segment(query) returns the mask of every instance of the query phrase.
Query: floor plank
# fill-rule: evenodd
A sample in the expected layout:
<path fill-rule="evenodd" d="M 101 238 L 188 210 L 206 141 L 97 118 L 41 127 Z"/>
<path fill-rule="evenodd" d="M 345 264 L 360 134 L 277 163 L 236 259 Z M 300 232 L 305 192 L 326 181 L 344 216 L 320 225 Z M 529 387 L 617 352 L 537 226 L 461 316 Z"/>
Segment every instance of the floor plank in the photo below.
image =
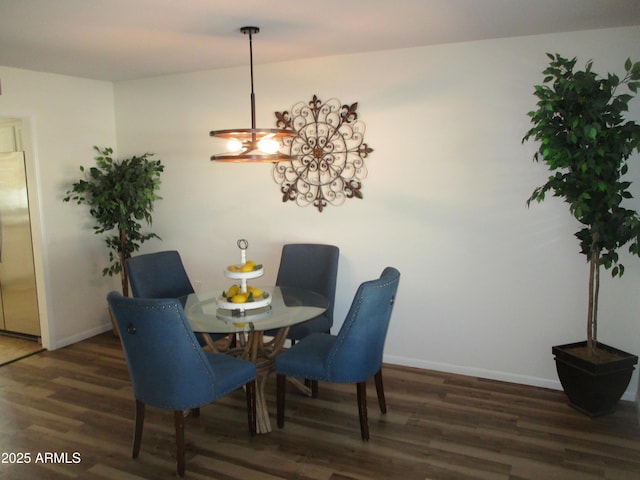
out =
<path fill-rule="evenodd" d="M 0 366 L 7 364 L 38 352 L 43 351 L 42 345 L 35 339 L 29 339 L 2 333 L 0 333 Z"/>
<path fill-rule="evenodd" d="M 640 478 L 640 428 L 633 403 L 622 402 L 615 414 L 593 420 L 568 407 L 563 392 L 405 367 L 385 366 L 384 373 L 388 415 L 378 412 L 373 385 L 368 389 L 371 441 L 361 442 L 355 399 L 355 387 L 321 384 L 319 399 L 305 398 L 288 385 L 285 429 L 252 438 L 247 434 L 244 392 L 235 392 L 217 403 L 203 408 L 199 418 L 186 418 L 187 479 L 255 480 L 293 479 L 310 480 L 366 480 L 385 479 L 420 480 L 573 480 L 628 480 Z M 130 459 L 134 404 L 128 374 L 118 339 L 107 333 L 59 350 L 40 353 L 0 367 L 0 453 L 30 454 L 30 464 L 0 463 L 0 478 L 9 480 L 26 478 L 124 480 L 175 478 L 175 448 L 171 413 L 148 408 L 140 458 Z M 267 397 L 270 411 L 275 413 L 275 379 L 268 384 Z M 55 462 L 34 461 L 47 452 L 58 455 Z"/>

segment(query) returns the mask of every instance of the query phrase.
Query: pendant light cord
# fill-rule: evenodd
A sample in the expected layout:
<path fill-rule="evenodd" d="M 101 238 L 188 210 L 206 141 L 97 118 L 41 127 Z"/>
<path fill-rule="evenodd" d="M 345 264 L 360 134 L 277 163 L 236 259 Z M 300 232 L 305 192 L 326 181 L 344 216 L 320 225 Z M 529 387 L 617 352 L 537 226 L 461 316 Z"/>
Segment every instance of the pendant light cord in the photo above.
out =
<path fill-rule="evenodd" d="M 255 104 L 254 83 L 253 66 L 252 43 L 252 33 L 258 33 L 259 29 L 256 27 L 244 27 L 240 30 L 245 34 L 249 34 L 250 66 L 251 90 L 251 128 L 255 131 L 256 128 L 255 111 Z M 256 142 L 256 136 L 255 132 L 252 135 L 252 140 L 254 145 Z"/>

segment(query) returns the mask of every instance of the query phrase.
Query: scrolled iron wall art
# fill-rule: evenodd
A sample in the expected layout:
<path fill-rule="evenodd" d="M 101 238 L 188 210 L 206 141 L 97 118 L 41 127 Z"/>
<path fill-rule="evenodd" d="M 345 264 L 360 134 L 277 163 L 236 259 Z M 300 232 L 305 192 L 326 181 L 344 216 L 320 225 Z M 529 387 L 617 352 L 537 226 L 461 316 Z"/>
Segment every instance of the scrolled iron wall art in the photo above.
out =
<path fill-rule="evenodd" d="M 301 206 L 314 205 L 321 213 L 327 205 L 339 206 L 349 198 L 363 198 L 362 189 L 362 179 L 366 177 L 367 171 L 364 160 L 374 150 L 364 141 L 365 125 L 358 119 L 357 102 L 350 105 L 342 105 L 338 99 L 333 98 L 323 103 L 315 94 L 310 102 L 299 102 L 292 107 L 291 111 L 275 112 L 277 128 L 294 130 L 296 135 L 286 139 L 282 150 L 294 159 L 275 163 L 273 171 L 274 180 L 281 185 L 282 202 L 292 201 Z"/>

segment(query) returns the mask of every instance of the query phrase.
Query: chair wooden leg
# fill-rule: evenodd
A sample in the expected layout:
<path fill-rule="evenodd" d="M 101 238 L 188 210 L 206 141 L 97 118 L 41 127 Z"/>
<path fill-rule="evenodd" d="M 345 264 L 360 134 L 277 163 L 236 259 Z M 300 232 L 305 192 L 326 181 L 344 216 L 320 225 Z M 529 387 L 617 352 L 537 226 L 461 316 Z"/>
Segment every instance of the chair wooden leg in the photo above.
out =
<path fill-rule="evenodd" d="M 366 382 L 358 382 L 357 385 L 357 397 L 361 434 L 362 440 L 367 441 L 369 440 L 369 433 L 367 413 L 366 390 Z"/>
<path fill-rule="evenodd" d="M 383 380 L 382 376 L 381 369 L 375 374 L 375 383 L 378 400 L 380 410 L 383 414 L 387 414 L 386 402 L 384 392 Z"/>
<path fill-rule="evenodd" d="M 246 384 L 246 398 L 247 402 L 248 422 L 249 432 L 251 436 L 256 435 L 257 430 L 256 397 L 256 381 L 252 380 Z"/>
<path fill-rule="evenodd" d="M 143 427 L 144 422 L 145 410 L 145 404 L 141 401 L 136 399 L 135 420 L 135 426 L 133 442 L 132 451 L 132 458 L 137 458 L 139 454 L 140 450 Z"/>
<path fill-rule="evenodd" d="M 185 473 L 185 450 L 184 427 L 184 418 L 183 411 L 174 411 L 176 446 L 177 472 L 180 477 L 183 477 Z"/>
<path fill-rule="evenodd" d="M 191 409 L 190 413 L 194 418 L 198 418 L 200 415 L 200 407 L 196 407 L 196 408 Z"/>
<path fill-rule="evenodd" d="M 286 379 L 286 375 L 276 374 L 277 392 L 277 424 L 278 428 L 284 428 L 284 417 L 285 401 Z"/>

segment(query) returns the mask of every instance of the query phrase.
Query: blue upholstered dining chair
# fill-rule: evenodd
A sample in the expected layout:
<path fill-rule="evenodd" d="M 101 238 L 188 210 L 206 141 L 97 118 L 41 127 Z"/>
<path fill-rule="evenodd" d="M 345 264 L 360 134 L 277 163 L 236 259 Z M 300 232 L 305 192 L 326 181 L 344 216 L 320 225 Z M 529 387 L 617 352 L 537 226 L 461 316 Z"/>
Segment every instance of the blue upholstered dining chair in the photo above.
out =
<path fill-rule="evenodd" d="M 184 411 L 191 410 L 194 416 L 199 416 L 201 406 L 208 404 L 233 391 L 245 386 L 250 435 L 254 435 L 256 431 L 256 368 L 254 363 L 223 354 L 202 351 L 187 320 L 180 302 L 175 299 L 126 298 L 114 290 L 106 298 L 114 317 L 132 383 L 135 400 L 135 424 L 132 457 L 137 458 L 140 450 L 145 410 L 145 405 L 174 411 L 175 424 L 177 471 L 181 477 L 185 473 Z"/>
<path fill-rule="evenodd" d="M 345 320 L 337 335 L 317 333 L 311 334 L 276 357 L 275 366 L 277 377 L 277 421 L 280 428 L 284 427 L 284 415 L 286 376 L 301 377 L 315 381 L 321 381 L 333 383 L 357 383 L 357 400 L 362 440 L 369 440 L 366 398 L 366 381 L 374 376 L 380 411 L 386 414 L 386 406 L 381 369 L 385 340 L 399 282 L 400 274 L 395 268 L 386 267 L 378 279 L 365 282 L 359 286 Z"/>
<path fill-rule="evenodd" d="M 187 296 L 195 292 L 187 274 L 178 251 L 163 251 L 159 252 L 134 256 L 125 261 L 125 266 L 134 297 L 149 298 L 178 298 L 184 306 Z"/>
<path fill-rule="evenodd" d="M 171 298 L 178 299 L 184 307 L 188 294 L 195 293 L 178 251 L 172 250 L 139 255 L 128 258 L 125 262 L 125 266 L 131 287 L 133 296 L 140 298 Z M 196 333 L 196 337 L 201 346 L 207 345 L 201 333 Z M 212 339 L 216 340 L 223 337 L 223 335 L 211 335 Z"/>
<path fill-rule="evenodd" d="M 279 268 L 276 280 L 276 286 L 304 288 L 321 294 L 329 300 L 329 307 L 322 315 L 291 327 L 286 337 L 295 342 L 312 333 L 329 333 L 333 323 L 333 317 L 339 257 L 339 248 L 333 245 L 302 243 L 297 244 L 287 244 L 283 246 Z"/>

